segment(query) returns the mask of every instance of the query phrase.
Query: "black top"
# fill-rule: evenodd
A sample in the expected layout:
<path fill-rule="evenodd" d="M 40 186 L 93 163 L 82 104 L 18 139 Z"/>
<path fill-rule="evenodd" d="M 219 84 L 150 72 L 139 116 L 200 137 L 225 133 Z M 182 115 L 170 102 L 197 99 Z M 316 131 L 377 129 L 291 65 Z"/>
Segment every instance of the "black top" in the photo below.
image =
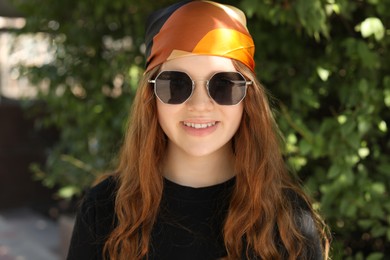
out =
<path fill-rule="evenodd" d="M 162 259 L 173 260 L 177 259 L 196 260 L 214 260 L 227 255 L 224 245 L 222 234 L 223 222 L 227 212 L 232 189 L 235 182 L 234 178 L 224 183 L 202 188 L 194 188 L 182 186 L 165 179 L 163 195 L 159 213 L 151 235 L 151 241 L 148 259 Z M 83 259 L 94 260 L 102 260 L 102 250 L 106 239 L 115 226 L 114 204 L 116 189 L 116 182 L 112 176 L 91 189 L 87 194 L 78 213 L 67 258 L 69 260 L 79 260 Z M 308 247 L 305 259 L 322 259 L 322 254 L 317 232 L 309 212 L 298 203 L 297 210 L 302 213 L 298 219 L 303 235 L 308 238 Z"/>

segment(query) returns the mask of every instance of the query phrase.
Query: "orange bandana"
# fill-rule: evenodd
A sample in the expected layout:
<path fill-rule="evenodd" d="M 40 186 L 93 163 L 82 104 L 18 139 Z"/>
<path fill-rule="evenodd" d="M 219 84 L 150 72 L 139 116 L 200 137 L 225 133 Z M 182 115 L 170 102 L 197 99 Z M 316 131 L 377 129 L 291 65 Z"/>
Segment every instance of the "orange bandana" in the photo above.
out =
<path fill-rule="evenodd" d="M 225 5 L 210 1 L 184 1 L 153 13 L 148 19 L 146 31 L 146 72 L 158 65 L 166 61 L 180 57 L 194 55 L 208 55 L 219 56 L 238 60 L 254 71 L 255 63 L 253 58 L 254 54 L 254 42 L 246 26 L 246 19 L 244 13 L 240 10 L 232 6 Z"/>

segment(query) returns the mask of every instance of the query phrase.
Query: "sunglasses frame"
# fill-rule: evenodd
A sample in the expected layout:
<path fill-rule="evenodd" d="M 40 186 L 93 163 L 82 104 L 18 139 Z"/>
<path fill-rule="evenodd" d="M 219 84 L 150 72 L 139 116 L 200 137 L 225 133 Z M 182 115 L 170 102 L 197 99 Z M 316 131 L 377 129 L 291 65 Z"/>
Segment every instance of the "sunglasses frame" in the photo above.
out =
<path fill-rule="evenodd" d="M 154 93 L 155 95 L 162 103 L 170 105 L 178 105 L 183 104 L 189 100 L 192 96 L 194 92 L 195 86 L 195 82 L 206 82 L 206 87 L 208 96 L 213 100 L 216 104 L 226 106 L 234 106 L 240 104 L 245 97 L 246 97 L 247 91 L 247 86 L 253 84 L 253 81 L 249 80 L 246 79 L 243 75 L 243 74 L 237 71 L 222 71 L 214 73 L 208 80 L 196 80 L 198 81 L 193 80 L 189 74 L 183 71 L 167 70 L 165 71 L 161 71 L 153 78 L 155 79 L 150 79 L 149 78 L 148 83 L 153 84 Z M 225 72 L 232 73 L 236 73 L 240 75 L 243 79 L 244 82 L 245 80 L 245 89 L 243 97 L 235 104 L 228 105 L 220 104 L 212 97 L 211 96 L 209 90 L 209 83 L 212 78 L 216 75 L 220 73 L 227 73 Z M 191 81 L 192 83 L 192 89 L 191 93 L 188 98 L 181 103 L 176 104 L 172 104 L 164 102 L 157 94 L 156 87 L 156 82 L 159 76 L 165 72 L 177 72 L 186 74 Z"/>

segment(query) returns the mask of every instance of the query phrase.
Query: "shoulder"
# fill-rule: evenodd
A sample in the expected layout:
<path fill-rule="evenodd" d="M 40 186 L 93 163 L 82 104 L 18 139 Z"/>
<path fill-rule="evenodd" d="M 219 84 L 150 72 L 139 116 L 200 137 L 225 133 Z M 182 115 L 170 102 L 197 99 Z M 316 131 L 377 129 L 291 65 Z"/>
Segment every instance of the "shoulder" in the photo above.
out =
<path fill-rule="evenodd" d="M 114 210 L 117 182 L 114 177 L 108 177 L 86 192 L 78 211 L 70 245 L 67 259 L 101 259 L 102 251 L 104 246 L 104 242 L 115 226 L 115 212 Z"/>
<path fill-rule="evenodd" d="M 310 201 L 303 196 L 297 192 L 292 190 L 285 191 L 285 196 L 287 197 L 291 204 L 293 210 L 294 220 L 303 237 L 305 238 L 306 242 L 306 246 L 304 254 L 309 258 L 306 259 L 323 259 L 323 255 L 320 236 L 318 226 L 317 226 L 315 214 L 310 204 Z"/>
<path fill-rule="evenodd" d="M 97 219 L 106 218 L 113 218 L 114 212 L 115 203 L 115 199 L 117 191 L 118 182 L 116 178 L 112 176 L 110 176 L 88 190 L 86 192 L 81 202 L 79 212 L 85 220 L 89 221 L 93 221 Z"/>
<path fill-rule="evenodd" d="M 308 234 L 312 232 L 316 232 L 316 225 L 314 219 L 314 212 L 310 204 L 310 201 L 301 194 L 296 191 L 290 189 L 285 191 L 285 195 L 286 199 L 290 202 L 291 207 L 293 211 L 294 218 L 297 225 L 301 230 L 303 234 Z"/>
<path fill-rule="evenodd" d="M 311 208 L 310 203 L 303 195 L 292 189 L 285 189 L 284 192 L 285 199 L 287 199 L 290 203 L 294 211 L 310 211 Z"/>
<path fill-rule="evenodd" d="M 86 192 L 80 207 L 78 215 L 79 215 L 80 221 L 86 223 L 89 228 L 93 229 L 93 233 L 97 235 L 106 236 L 110 231 L 113 227 L 115 220 L 115 200 L 118 183 L 117 178 L 110 176 L 99 183 Z"/>
<path fill-rule="evenodd" d="M 99 202 L 99 203 L 115 199 L 117 188 L 118 183 L 117 179 L 113 176 L 110 176 L 100 182 L 96 185 L 86 191 L 84 198 L 84 203 L 88 202 L 92 203 L 93 202 Z"/>

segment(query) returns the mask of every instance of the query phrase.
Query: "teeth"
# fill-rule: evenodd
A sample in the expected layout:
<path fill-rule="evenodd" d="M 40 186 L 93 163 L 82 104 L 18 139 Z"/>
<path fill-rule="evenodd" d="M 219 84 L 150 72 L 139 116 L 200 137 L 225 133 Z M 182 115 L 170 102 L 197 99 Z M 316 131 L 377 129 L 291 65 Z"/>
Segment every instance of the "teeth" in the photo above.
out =
<path fill-rule="evenodd" d="M 188 127 L 191 127 L 197 129 L 202 129 L 213 126 L 217 123 L 215 122 L 205 123 L 201 124 L 197 123 L 193 123 L 183 122 L 184 125 Z"/>

